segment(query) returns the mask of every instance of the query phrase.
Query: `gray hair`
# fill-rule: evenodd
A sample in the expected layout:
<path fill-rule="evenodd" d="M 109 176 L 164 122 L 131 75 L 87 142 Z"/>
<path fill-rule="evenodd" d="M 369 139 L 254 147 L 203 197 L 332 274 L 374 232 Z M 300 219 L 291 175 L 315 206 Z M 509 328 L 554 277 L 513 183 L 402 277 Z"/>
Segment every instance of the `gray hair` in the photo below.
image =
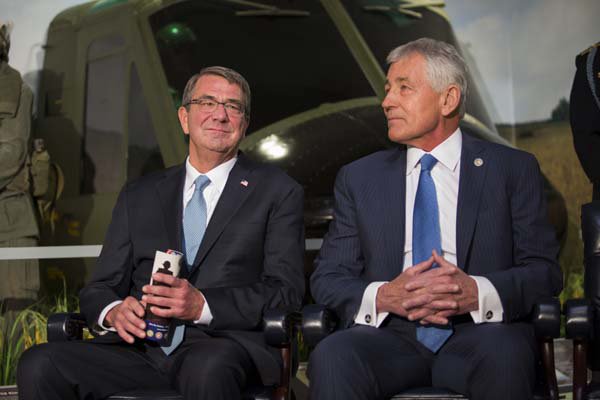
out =
<path fill-rule="evenodd" d="M 240 74 L 234 70 L 229 68 L 218 66 L 213 66 L 204 68 L 189 79 L 185 87 L 182 98 L 182 104 L 189 112 L 189 104 L 192 99 L 192 95 L 197 82 L 199 78 L 205 75 L 214 75 L 219 76 L 227 80 L 229 83 L 238 85 L 241 89 L 243 98 L 244 114 L 244 119 L 249 120 L 251 107 L 251 93 L 249 85 L 245 78 Z"/>
<path fill-rule="evenodd" d="M 455 47 L 450 44 L 440 41 L 428 38 L 421 38 L 397 47 L 390 52 L 387 58 L 388 64 L 392 64 L 407 56 L 417 53 L 424 57 L 427 63 L 426 71 L 429 82 L 431 86 L 436 92 L 440 92 L 452 84 L 456 85 L 460 88 L 461 96 L 459 108 L 459 115 L 461 118 L 465 115 L 467 92 L 468 94 L 468 84 L 467 80 L 468 68 L 463 58 L 458 52 Z"/>

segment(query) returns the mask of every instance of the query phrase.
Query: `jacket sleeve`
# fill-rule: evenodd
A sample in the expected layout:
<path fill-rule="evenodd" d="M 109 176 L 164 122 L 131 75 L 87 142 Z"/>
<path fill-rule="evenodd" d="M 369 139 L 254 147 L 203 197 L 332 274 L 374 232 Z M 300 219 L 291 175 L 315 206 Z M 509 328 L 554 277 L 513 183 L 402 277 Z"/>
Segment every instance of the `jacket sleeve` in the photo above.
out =
<path fill-rule="evenodd" d="M 499 293 L 504 312 L 504 321 L 509 322 L 525 318 L 533 309 L 536 303 L 546 298 L 558 295 L 562 289 L 562 273 L 557 261 L 559 248 L 554 231 L 548 220 L 542 177 L 538 164 L 534 157 L 528 154 L 525 159 L 518 162 L 508 188 L 511 214 L 513 258 L 512 268 L 484 274 L 491 282 Z"/>
<path fill-rule="evenodd" d="M 335 203 L 334 210 L 334 219 L 331 223 L 320 252 L 315 262 L 315 271 L 311 278 L 311 291 L 315 301 L 335 310 L 347 327 L 352 323 L 359 309 L 363 294 L 369 283 L 361 277 L 364 267 L 364 260 L 360 241 L 356 206 L 347 182 L 347 168 L 342 168 L 337 176 L 334 188 Z"/>

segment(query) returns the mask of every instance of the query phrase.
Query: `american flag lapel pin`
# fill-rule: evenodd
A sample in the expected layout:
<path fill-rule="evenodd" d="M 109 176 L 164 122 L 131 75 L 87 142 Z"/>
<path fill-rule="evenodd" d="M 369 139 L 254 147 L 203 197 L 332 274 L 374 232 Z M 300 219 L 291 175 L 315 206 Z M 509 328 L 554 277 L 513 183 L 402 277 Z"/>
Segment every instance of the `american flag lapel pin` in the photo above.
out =
<path fill-rule="evenodd" d="M 240 183 L 242 186 L 247 187 L 249 183 L 247 180 L 242 180 Z"/>

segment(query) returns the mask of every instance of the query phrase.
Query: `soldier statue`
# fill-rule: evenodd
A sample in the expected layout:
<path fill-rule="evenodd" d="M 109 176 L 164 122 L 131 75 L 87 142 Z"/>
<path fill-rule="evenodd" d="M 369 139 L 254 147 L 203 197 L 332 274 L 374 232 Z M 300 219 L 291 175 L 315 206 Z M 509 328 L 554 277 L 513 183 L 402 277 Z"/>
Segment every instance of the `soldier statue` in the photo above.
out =
<path fill-rule="evenodd" d="M 30 189 L 29 156 L 31 145 L 31 114 L 33 93 L 23 81 L 20 74 L 8 64 L 10 43 L 11 24 L 0 22 L 0 229 L 0 247 L 23 247 L 36 246 L 38 242 L 39 230 Z M 37 297 L 40 284 L 38 260 L 0 260 L 0 301 L 4 309 L 19 309 L 33 302 Z"/>

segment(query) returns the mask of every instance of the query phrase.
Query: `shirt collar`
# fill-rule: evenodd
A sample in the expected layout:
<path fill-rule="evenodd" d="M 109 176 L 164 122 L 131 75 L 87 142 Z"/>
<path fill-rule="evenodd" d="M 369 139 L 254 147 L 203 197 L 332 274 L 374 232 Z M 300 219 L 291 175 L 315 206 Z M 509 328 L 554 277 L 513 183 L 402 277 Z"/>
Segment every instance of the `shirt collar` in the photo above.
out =
<path fill-rule="evenodd" d="M 429 154 L 433 155 L 439 162 L 451 171 L 455 170 L 461 157 L 462 145 L 462 133 L 459 127 L 449 137 L 433 149 Z M 408 146 L 407 153 L 407 162 L 406 175 L 410 175 L 414 169 L 415 169 L 421 158 L 426 152 L 419 148 L 411 146 Z"/>
<path fill-rule="evenodd" d="M 217 189 L 219 193 L 223 190 L 228 178 L 230 172 L 233 168 L 237 160 L 237 156 L 217 166 L 205 174 L 210 180 L 209 186 L 213 186 Z M 188 156 L 186 160 L 186 177 L 184 187 L 184 193 L 192 188 L 197 177 L 201 175 L 191 164 Z"/>

